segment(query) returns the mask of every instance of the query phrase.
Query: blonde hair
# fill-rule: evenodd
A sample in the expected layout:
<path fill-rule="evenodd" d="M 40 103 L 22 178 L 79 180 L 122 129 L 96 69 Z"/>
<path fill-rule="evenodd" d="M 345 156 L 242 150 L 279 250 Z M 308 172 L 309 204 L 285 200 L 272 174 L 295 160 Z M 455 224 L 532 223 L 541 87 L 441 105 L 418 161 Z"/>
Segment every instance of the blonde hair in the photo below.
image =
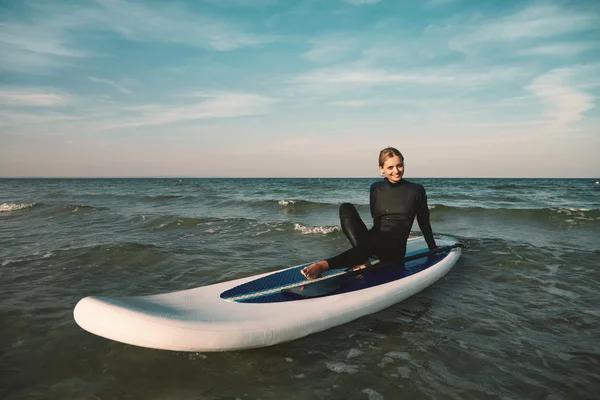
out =
<path fill-rule="evenodd" d="M 380 151 L 379 156 L 379 167 L 383 167 L 385 162 L 390 158 L 397 156 L 404 162 L 404 158 L 400 151 L 393 147 L 388 147 Z"/>

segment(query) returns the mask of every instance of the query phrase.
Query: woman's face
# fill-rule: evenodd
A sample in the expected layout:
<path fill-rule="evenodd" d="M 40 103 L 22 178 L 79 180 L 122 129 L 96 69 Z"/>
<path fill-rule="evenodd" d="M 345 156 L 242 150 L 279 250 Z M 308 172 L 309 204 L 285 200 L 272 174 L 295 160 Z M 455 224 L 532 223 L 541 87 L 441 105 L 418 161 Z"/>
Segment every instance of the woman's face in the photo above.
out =
<path fill-rule="evenodd" d="M 404 173 L 404 163 L 402 159 L 398 156 L 393 156 L 395 157 L 388 158 L 384 163 L 383 167 L 379 167 L 381 172 L 391 183 L 396 183 L 401 180 Z"/>

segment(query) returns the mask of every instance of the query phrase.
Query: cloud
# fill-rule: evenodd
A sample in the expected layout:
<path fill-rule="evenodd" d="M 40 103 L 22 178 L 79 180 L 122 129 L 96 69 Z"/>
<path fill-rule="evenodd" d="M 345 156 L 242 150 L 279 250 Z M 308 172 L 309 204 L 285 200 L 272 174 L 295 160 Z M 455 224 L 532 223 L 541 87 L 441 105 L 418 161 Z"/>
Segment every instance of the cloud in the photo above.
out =
<path fill-rule="evenodd" d="M 46 125 L 58 122 L 71 121 L 79 120 L 80 118 L 73 116 L 56 113 L 41 114 L 39 113 L 33 114 L 29 113 L 9 112 L 0 113 L 0 126 L 9 128 L 20 127 L 24 125 Z"/>
<path fill-rule="evenodd" d="M 318 70 L 304 74 L 296 78 L 296 81 L 303 83 L 334 84 L 367 85 L 379 85 L 408 83 L 429 84 L 446 84 L 451 82 L 454 78 L 450 76 L 446 76 L 427 74 L 423 74 L 397 73 L 380 69 L 359 68 L 355 69 L 345 69 L 334 68 Z"/>
<path fill-rule="evenodd" d="M 205 4 L 206 3 L 212 4 L 218 7 L 239 7 L 256 8 L 261 7 L 272 6 L 278 4 L 279 0 L 204 0 Z"/>
<path fill-rule="evenodd" d="M 297 83 L 320 84 L 361 85 L 373 86 L 386 85 L 398 85 L 407 84 L 431 86 L 442 85 L 475 85 L 490 81 L 495 81 L 513 77 L 522 71 L 518 68 L 511 68 L 495 69 L 481 72 L 450 67 L 433 68 L 402 72 L 373 68 L 351 67 L 342 66 L 333 68 L 323 68 L 299 75 L 292 80 Z"/>
<path fill-rule="evenodd" d="M 122 85 L 118 83 L 111 80 L 98 78 L 96 77 L 88 77 L 88 79 L 96 83 L 103 83 L 113 87 L 118 91 L 121 93 L 126 94 L 132 94 L 132 92 L 128 89 Z"/>
<path fill-rule="evenodd" d="M 23 22 L 6 22 L 0 23 L 0 69 L 21 71 L 23 69 L 34 70 L 67 65 L 73 59 L 84 57 L 88 53 L 71 47 L 64 28 L 40 21 L 31 23 Z"/>
<path fill-rule="evenodd" d="M 457 25 L 452 25 L 447 28 L 463 33 L 450 40 L 451 47 L 458 50 L 465 51 L 471 47 L 485 44 L 491 42 L 513 42 L 520 39 L 531 39 L 552 38 L 568 34 L 599 29 L 597 14 L 575 8 L 563 7 L 553 4 L 541 3 L 527 6 L 508 16 L 492 18 L 469 24 L 462 21 Z"/>
<path fill-rule="evenodd" d="M 353 100 L 346 100 L 332 101 L 327 104 L 340 107 L 351 108 L 360 108 L 376 106 L 394 105 L 403 104 L 408 104 L 412 105 L 415 103 L 414 100 L 403 99 L 399 98 L 365 98 L 367 99 Z"/>
<path fill-rule="evenodd" d="M 359 108 L 377 105 L 381 104 L 381 103 L 375 100 L 368 99 L 366 100 L 350 100 L 334 101 L 329 103 L 330 105 L 349 108 Z"/>
<path fill-rule="evenodd" d="M 98 0 L 77 7 L 58 3 L 29 3 L 28 12 L 18 16 L 12 15 L 0 24 L 0 69 L 17 71 L 28 70 L 41 70 L 68 65 L 78 58 L 95 55 L 76 47 L 81 32 L 110 32 L 133 41 L 177 44 L 220 51 L 229 51 L 248 46 L 255 46 L 276 41 L 275 37 L 248 32 L 242 24 L 219 17 L 193 11 L 179 3 L 144 3 L 136 1 L 110 0 Z"/>
<path fill-rule="evenodd" d="M 545 45 L 540 45 L 527 48 L 518 51 L 518 54 L 532 56 L 564 56 L 568 57 L 578 55 L 598 48 L 598 44 L 590 42 L 575 42 L 571 43 L 557 43 Z"/>
<path fill-rule="evenodd" d="M 0 90 L 0 103 L 5 106 L 14 107 L 53 107 L 62 106 L 72 101 L 72 95 L 60 92 L 56 92 L 54 93 L 44 89 L 38 88 L 39 89 L 28 88 L 19 90 L 9 89 Z"/>
<path fill-rule="evenodd" d="M 343 0 L 347 3 L 358 6 L 365 5 L 373 5 L 378 3 L 382 0 Z"/>
<path fill-rule="evenodd" d="M 170 43 L 176 43 L 191 46 L 223 51 L 233 50 L 241 47 L 252 46 L 273 42 L 276 38 L 247 32 L 242 29 L 241 25 L 212 16 L 192 12 L 184 6 L 176 3 L 159 5 L 155 2 L 151 7 L 146 3 L 115 0 L 98 0 L 102 10 L 96 16 L 110 29 L 131 40 Z"/>
<path fill-rule="evenodd" d="M 463 0 L 428 0 L 426 1 L 425 2 L 425 6 L 428 7 L 440 7 L 445 6 L 456 3 L 461 1 Z"/>
<path fill-rule="evenodd" d="M 185 121 L 221 118 L 232 118 L 265 114 L 269 111 L 271 106 L 279 100 L 258 95 L 243 93 L 220 92 L 218 93 L 203 93 L 195 96 L 204 98 L 201 102 L 178 106 L 159 105 L 155 104 L 135 107 L 129 107 L 128 111 L 134 112 L 135 116 L 122 118 L 121 122 L 110 125 L 109 129 L 138 127 L 145 126 L 153 126 Z"/>
<path fill-rule="evenodd" d="M 357 45 L 356 41 L 347 37 L 327 37 L 316 39 L 312 41 L 313 48 L 309 51 L 301 55 L 305 58 L 314 63 L 326 63 L 336 61 L 353 51 Z"/>
<path fill-rule="evenodd" d="M 585 112 L 595 108 L 595 97 L 580 90 L 569 82 L 574 73 L 573 69 L 563 68 L 561 69 L 556 69 L 535 79 L 527 88 L 531 92 L 538 97 L 541 103 L 545 105 L 547 109 L 545 115 L 554 121 L 554 126 L 560 128 L 581 120 Z"/>

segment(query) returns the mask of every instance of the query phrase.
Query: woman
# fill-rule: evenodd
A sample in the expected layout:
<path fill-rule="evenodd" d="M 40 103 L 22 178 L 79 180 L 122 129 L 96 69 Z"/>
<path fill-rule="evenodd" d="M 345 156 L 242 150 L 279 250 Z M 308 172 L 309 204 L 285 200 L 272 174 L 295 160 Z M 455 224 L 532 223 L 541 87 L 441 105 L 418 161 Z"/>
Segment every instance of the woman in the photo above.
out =
<path fill-rule="evenodd" d="M 379 155 L 379 167 L 384 180 L 372 184 L 370 191 L 370 204 L 371 214 L 374 219 L 373 227 L 368 230 L 352 204 L 346 203 L 342 204 L 340 208 L 341 227 L 351 243 L 353 248 L 331 258 L 317 262 L 303 269 L 302 274 L 309 279 L 316 279 L 324 272 L 330 269 L 349 267 L 364 263 L 373 255 L 377 256 L 381 262 L 404 260 L 406 245 L 415 216 L 428 246 L 431 251 L 437 247 L 433 235 L 429 217 L 426 193 L 423 186 L 402 179 L 404 172 L 404 158 L 398 150 L 391 146 L 382 150 Z"/>

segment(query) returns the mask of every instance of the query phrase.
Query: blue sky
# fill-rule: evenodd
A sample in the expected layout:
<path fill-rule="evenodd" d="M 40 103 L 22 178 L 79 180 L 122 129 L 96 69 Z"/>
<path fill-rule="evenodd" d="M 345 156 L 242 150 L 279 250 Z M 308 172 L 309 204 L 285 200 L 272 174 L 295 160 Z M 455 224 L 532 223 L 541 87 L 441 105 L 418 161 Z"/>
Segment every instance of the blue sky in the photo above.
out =
<path fill-rule="evenodd" d="M 132 1 L 116 0 L 54 1 L 5 0 L 0 5 L 0 176 L 371 177 L 378 177 L 377 156 L 381 148 L 394 145 L 406 155 L 406 177 L 599 177 L 600 171 L 600 3 L 596 1 L 477 1 L 455 0 L 395 1 L 388 0 L 304 1 L 262 0 Z"/>

